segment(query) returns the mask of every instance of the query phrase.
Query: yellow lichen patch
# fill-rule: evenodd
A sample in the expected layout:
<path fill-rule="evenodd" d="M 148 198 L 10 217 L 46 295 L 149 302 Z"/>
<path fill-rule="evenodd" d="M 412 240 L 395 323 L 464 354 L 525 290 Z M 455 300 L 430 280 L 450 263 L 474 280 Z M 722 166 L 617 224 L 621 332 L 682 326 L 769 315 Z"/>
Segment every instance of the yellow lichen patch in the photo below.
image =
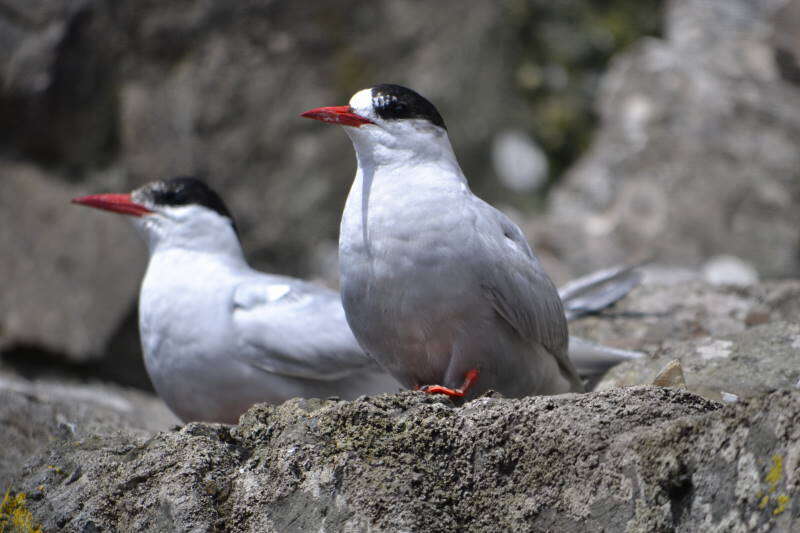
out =
<path fill-rule="evenodd" d="M 767 507 L 769 500 L 769 496 L 765 495 L 760 501 L 758 505 L 759 509 L 764 509 Z"/>
<path fill-rule="evenodd" d="M 776 508 L 772 512 L 773 515 L 778 515 L 785 511 L 790 500 L 788 496 L 784 494 L 781 494 L 776 497 L 777 504 Z"/>
<path fill-rule="evenodd" d="M 8 489 L 0 503 L 0 533 L 42 533 L 42 527 L 35 525 L 33 516 L 27 508 L 25 503 L 26 499 L 25 493 L 18 493 L 12 497 Z"/>
<path fill-rule="evenodd" d="M 765 478 L 765 479 L 770 485 L 770 492 L 774 492 L 776 486 L 782 478 L 783 474 L 782 456 L 776 454 L 772 456 L 773 465 L 770 469 Z"/>
<path fill-rule="evenodd" d="M 777 516 L 785 511 L 791 499 L 785 494 L 780 494 L 776 496 L 770 496 L 775 494 L 779 485 L 783 478 L 783 459 L 780 455 L 776 454 L 772 456 L 772 464 L 764 479 L 769 485 L 766 496 L 761 491 L 756 495 L 760 499 L 758 505 L 759 509 L 766 509 L 772 499 L 775 506 L 772 512 L 772 516 Z"/>

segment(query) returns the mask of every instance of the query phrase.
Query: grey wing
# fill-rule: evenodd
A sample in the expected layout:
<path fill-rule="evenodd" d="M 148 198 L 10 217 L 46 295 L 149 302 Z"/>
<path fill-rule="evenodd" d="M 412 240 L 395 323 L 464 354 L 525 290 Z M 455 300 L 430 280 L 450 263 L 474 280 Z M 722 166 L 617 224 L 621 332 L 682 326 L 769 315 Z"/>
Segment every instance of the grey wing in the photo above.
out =
<path fill-rule="evenodd" d="M 570 281 L 559 289 L 559 293 L 565 308 L 567 319 L 571 320 L 590 313 L 596 313 L 610 306 L 627 295 L 630 291 L 641 283 L 643 275 L 636 265 L 623 265 L 593 272 L 588 275 Z"/>
<path fill-rule="evenodd" d="M 377 364 L 360 348 L 347 323 L 338 293 L 315 285 L 290 278 L 264 275 L 239 283 L 233 294 L 233 317 L 239 345 L 239 355 L 254 367 L 267 372 L 299 378 L 333 381 L 347 377 L 354 373 L 378 368 Z"/>
<path fill-rule="evenodd" d="M 543 269 L 519 228 L 501 212 L 477 198 L 476 211 L 477 238 L 484 249 L 485 262 L 479 275 L 484 292 L 498 314 L 524 339 L 537 342 L 545 347 L 555 358 L 565 375 L 576 384 L 583 386 L 568 356 L 568 329 L 563 307 L 557 290 Z"/>

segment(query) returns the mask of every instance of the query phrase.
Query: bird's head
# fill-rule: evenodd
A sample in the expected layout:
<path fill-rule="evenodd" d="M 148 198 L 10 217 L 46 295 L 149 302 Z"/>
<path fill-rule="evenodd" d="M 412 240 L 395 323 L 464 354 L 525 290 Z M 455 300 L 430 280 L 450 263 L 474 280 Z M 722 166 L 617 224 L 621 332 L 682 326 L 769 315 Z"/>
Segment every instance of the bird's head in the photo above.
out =
<path fill-rule="evenodd" d="M 153 181 L 127 194 L 98 194 L 74 198 L 73 203 L 126 215 L 143 236 L 151 252 L 165 248 L 182 248 L 209 251 L 228 251 L 239 247 L 237 230 L 232 216 L 219 195 L 200 180 L 192 177 L 178 177 L 165 180 Z"/>
<path fill-rule="evenodd" d="M 356 92 L 346 106 L 316 108 L 302 113 L 303 117 L 344 126 L 356 149 L 359 159 L 369 159 L 378 165 L 413 160 L 435 159 L 452 153 L 444 121 L 435 106 L 417 92 L 399 85 L 382 84 Z"/>

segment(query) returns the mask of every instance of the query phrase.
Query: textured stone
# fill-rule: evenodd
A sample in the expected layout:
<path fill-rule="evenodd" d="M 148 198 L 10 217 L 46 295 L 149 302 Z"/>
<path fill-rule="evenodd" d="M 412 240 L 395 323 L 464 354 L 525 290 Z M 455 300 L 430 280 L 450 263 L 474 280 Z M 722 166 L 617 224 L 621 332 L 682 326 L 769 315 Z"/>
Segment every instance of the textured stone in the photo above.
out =
<path fill-rule="evenodd" d="M 769 282 L 745 287 L 709 285 L 703 282 L 693 281 L 666 286 L 644 285 L 634 290 L 610 310 L 599 315 L 583 318 L 570 324 L 571 334 L 605 344 L 644 351 L 646 356 L 635 361 L 628 361 L 610 370 L 598 384 L 598 389 L 651 383 L 658 373 L 674 358 L 681 362 L 688 389 L 716 400 L 721 400 L 723 391 L 744 398 L 782 388 L 793 388 L 800 377 L 800 285 L 798 281 Z"/>
<path fill-rule="evenodd" d="M 28 458 L 56 442 L 113 435 L 121 431 L 128 435 L 148 435 L 157 430 L 164 430 L 177 423 L 177 419 L 160 400 L 148 394 L 107 384 L 74 382 L 63 378 L 59 380 L 47 379 L 31 381 L 6 372 L 0 372 L 0 494 L 8 488 L 12 473 L 17 472 Z"/>
<path fill-rule="evenodd" d="M 793 324 L 800 323 L 800 280 L 767 282 L 746 287 L 714 286 L 698 281 L 683 282 L 672 285 L 656 285 L 646 284 L 635 289 L 611 309 L 599 315 L 586 317 L 569 324 L 571 334 L 608 345 L 657 353 L 671 342 L 687 341 L 700 342 L 710 338 L 720 338 L 738 334 L 758 325 L 781 321 Z"/>
<path fill-rule="evenodd" d="M 800 392 L 781 392 L 724 407 L 685 392 L 648 386 L 586 394 L 509 400 L 484 397 L 457 409 L 443 399 L 410 392 L 347 402 L 296 400 L 277 407 L 257 406 L 244 415 L 238 427 L 193 424 L 148 438 L 132 433 L 58 441 L 21 471 L 13 487 L 28 494 L 32 514 L 48 528 L 82 532 L 88 529 L 272 531 L 421 530 L 431 525 L 450 530 L 510 530 L 717 531 L 790 530 L 800 524 L 797 465 L 800 454 Z"/>
<path fill-rule="evenodd" d="M 260 531 L 418 530 L 435 523 L 452 530 L 520 529 L 567 531 L 575 529 L 621 531 L 790 531 L 800 525 L 798 482 L 800 407 L 800 281 L 783 281 L 740 287 L 713 286 L 698 282 L 639 287 L 608 311 L 572 322 L 572 333 L 623 347 L 645 348 L 648 357 L 611 370 L 596 393 L 510 400 L 488 396 L 455 408 L 447 399 L 408 392 L 353 401 L 293 400 L 279 406 L 254 406 L 235 427 L 196 423 L 158 434 L 171 423 L 154 398 L 96 386 L 83 388 L 53 381 L 21 387 L 17 379 L 0 394 L 0 474 L 14 490 L 28 494 L 28 506 L 48 530 L 147 530 L 152 529 Z M 669 359 L 680 359 L 689 391 L 637 386 L 651 381 Z M 735 400 L 725 407 L 707 398 Z"/>
<path fill-rule="evenodd" d="M 723 393 L 735 394 L 739 399 L 760 395 L 776 389 L 793 389 L 800 378 L 800 323 L 789 324 L 779 321 L 753 327 L 737 334 L 686 341 L 668 341 L 655 353 L 637 360 L 626 362 L 610 370 L 597 386 L 598 390 L 622 386 L 638 385 L 652 380 L 669 361 L 676 359 L 681 362 L 688 390 L 718 401 L 723 400 Z"/>
<path fill-rule="evenodd" d="M 796 142 L 800 132 L 800 85 L 794 75 L 800 51 L 796 37 L 800 29 L 798 0 L 756 2 L 724 0 L 677 0 L 668 3 L 665 39 L 646 39 L 615 59 L 604 79 L 597 106 L 602 120 L 594 142 L 586 155 L 572 167 L 553 195 L 550 213 L 530 226 L 531 233 L 577 274 L 621 261 L 651 258 L 663 263 L 699 267 L 711 256 L 722 254 L 735 256 L 754 266 L 765 277 L 792 277 L 800 273 L 800 209 L 800 153 Z"/>

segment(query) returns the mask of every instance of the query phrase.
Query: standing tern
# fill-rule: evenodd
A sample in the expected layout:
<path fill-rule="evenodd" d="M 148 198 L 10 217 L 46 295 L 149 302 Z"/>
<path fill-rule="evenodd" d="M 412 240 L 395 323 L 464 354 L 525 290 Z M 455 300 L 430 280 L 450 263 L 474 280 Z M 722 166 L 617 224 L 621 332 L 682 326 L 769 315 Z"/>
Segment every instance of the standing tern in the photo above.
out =
<path fill-rule="evenodd" d="M 240 414 L 257 402 L 279 403 L 293 397 L 319 397 L 336 396 L 347 398 L 399 389 L 399 385 L 360 349 L 346 322 L 338 293 L 294 278 L 262 273 L 251 268 L 245 260 L 232 216 L 219 196 L 201 181 L 186 177 L 152 182 L 128 194 L 99 194 L 73 199 L 75 203 L 127 215 L 148 244 L 149 260 L 139 296 L 139 326 L 145 365 L 156 391 L 174 413 L 185 421 L 236 422 Z"/>
<path fill-rule="evenodd" d="M 354 145 L 358 166 L 341 221 L 339 251 L 342 299 L 348 322 L 361 346 L 406 387 L 470 399 L 491 388 L 508 397 L 584 391 L 583 383 L 568 356 L 568 329 L 561 298 L 519 228 L 507 216 L 471 193 L 450 144 L 444 121 L 434 105 L 417 93 L 403 86 L 383 84 L 357 92 L 346 106 L 315 108 L 301 116 L 342 125 Z"/>

